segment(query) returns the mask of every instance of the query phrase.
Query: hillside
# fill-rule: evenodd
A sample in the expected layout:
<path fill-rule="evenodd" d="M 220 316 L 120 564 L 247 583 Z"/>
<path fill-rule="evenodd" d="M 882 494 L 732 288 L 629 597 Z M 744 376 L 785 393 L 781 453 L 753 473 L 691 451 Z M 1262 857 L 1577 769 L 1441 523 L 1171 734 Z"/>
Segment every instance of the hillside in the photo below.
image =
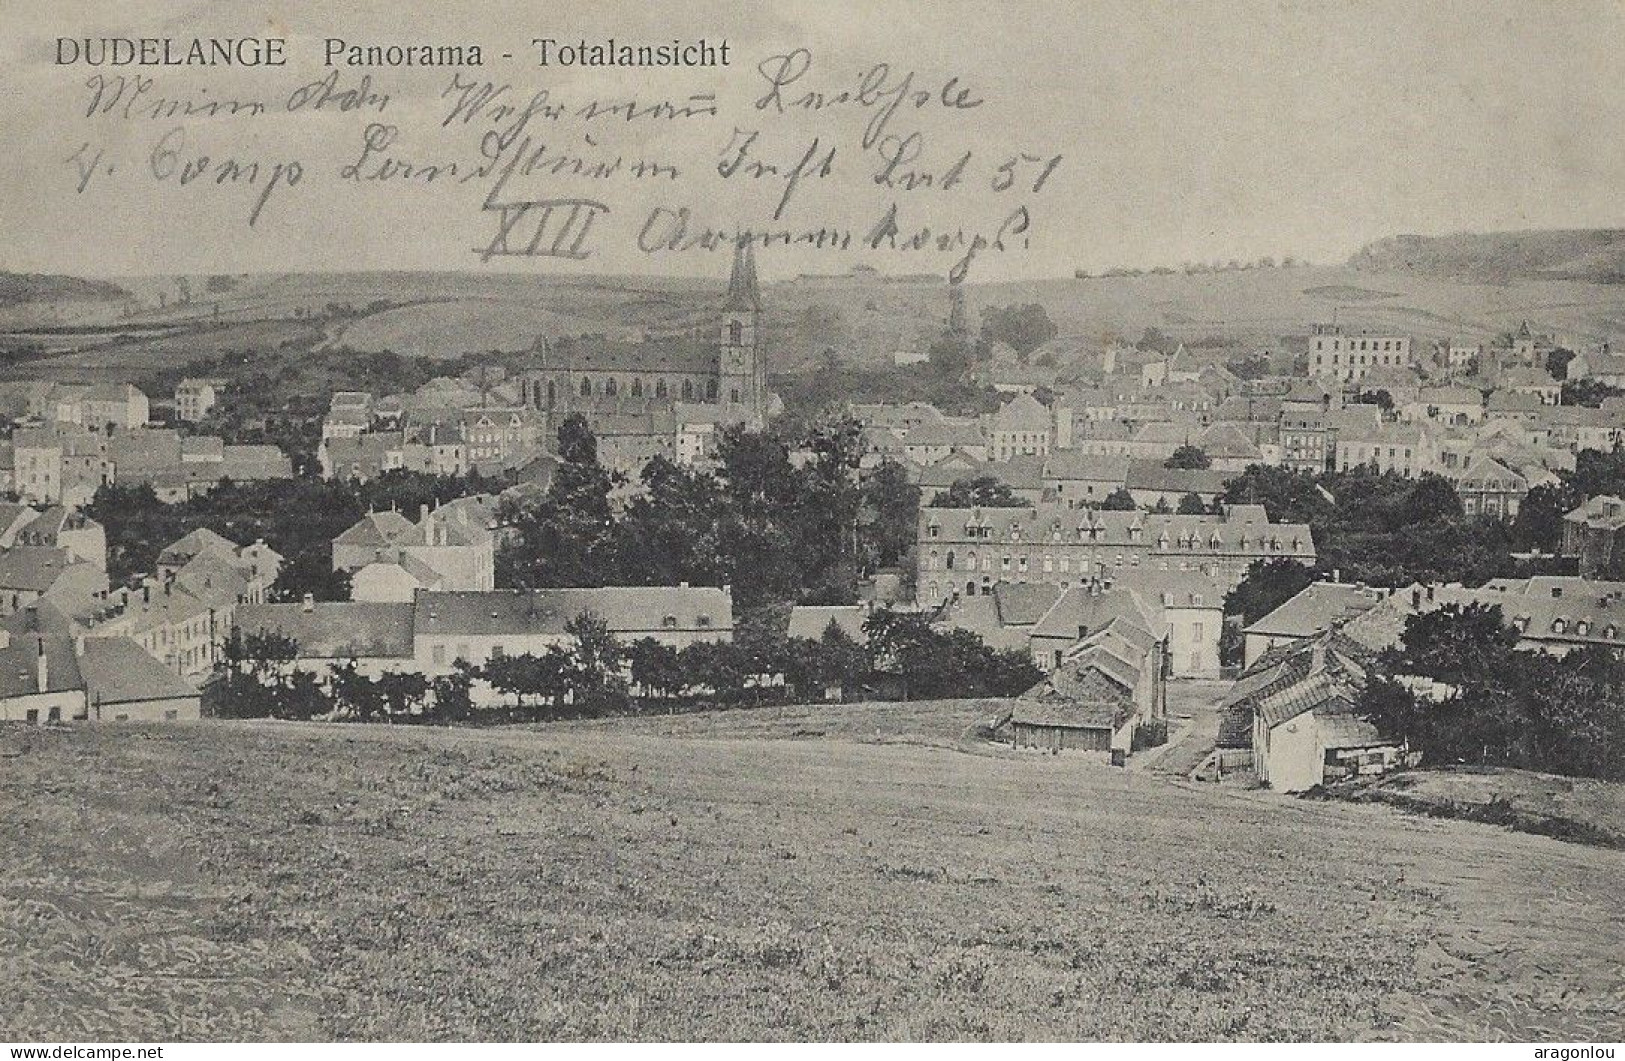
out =
<path fill-rule="evenodd" d="M 171 367 L 218 354 L 226 328 L 254 329 L 328 322 L 309 356 L 326 357 L 347 349 L 439 358 L 491 351 L 527 351 L 541 336 L 711 334 L 724 278 L 547 278 L 510 274 L 435 273 L 272 274 L 235 278 L 226 290 L 208 291 L 205 278 L 192 278 L 190 302 L 173 301 L 180 278 L 151 277 L 127 284 L 144 308 L 128 317 L 102 311 L 100 334 L 69 333 L 64 324 L 99 322 L 76 307 L 119 307 L 119 303 L 31 303 L 0 314 L 0 347 L 27 348 L 31 359 L 6 373 L 61 378 L 91 368 L 101 377 L 117 379 L 126 360 L 133 374 L 152 364 L 156 344 Z M 1336 317 L 1343 323 L 1404 330 L 1422 341 L 1450 337 L 1485 338 L 1527 322 L 1577 345 L 1625 335 L 1625 285 L 1535 276 L 1495 282 L 1432 275 L 1422 270 L 1382 272 L 1343 266 L 969 284 L 965 303 L 973 323 L 987 307 L 1039 302 L 1062 333 L 1086 348 L 1137 339 L 1151 327 L 1182 341 L 1221 339 L 1238 348 L 1281 348 L 1283 337 L 1305 335 L 1310 324 Z M 763 284 L 764 331 L 775 373 L 813 366 L 830 347 L 854 367 L 887 364 L 898 350 L 923 350 L 942 329 L 947 315 L 947 287 L 940 279 L 860 277 L 773 280 Z"/>
<path fill-rule="evenodd" d="M 1612 284 L 1625 283 L 1625 229 L 1597 229 L 1593 230 L 1541 230 L 1494 233 L 1463 233 L 1433 237 L 1406 235 L 1390 237 L 1365 246 L 1348 263 L 1355 269 L 1374 272 L 1408 274 L 1498 284 L 1520 279 L 1563 279 Z"/>
<path fill-rule="evenodd" d="M 41 303 L 65 301 L 110 301 L 128 299 L 131 292 L 110 282 L 58 275 L 0 272 L 0 307 L 9 307 L 25 303 Z"/>
<path fill-rule="evenodd" d="M 329 1039 L 1334 1039 L 1608 1041 L 1620 1038 L 1617 957 L 1625 943 L 1616 852 L 1392 811 L 1162 780 L 1078 757 L 960 750 L 979 705 L 921 703 L 768 709 L 702 718 L 552 725 L 535 731 L 260 723 L 3 731 L 0 785 L 0 950 L 9 956 L 12 988 L 0 1033 L 10 1040 Z"/>

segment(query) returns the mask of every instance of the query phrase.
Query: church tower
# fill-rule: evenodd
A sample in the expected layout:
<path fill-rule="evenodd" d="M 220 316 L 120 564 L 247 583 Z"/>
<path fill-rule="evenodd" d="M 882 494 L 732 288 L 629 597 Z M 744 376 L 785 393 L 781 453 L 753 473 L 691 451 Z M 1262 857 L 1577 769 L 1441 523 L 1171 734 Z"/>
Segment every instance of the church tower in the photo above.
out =
<path fill-rule="evenodd" d="M 761 309 L 752 242 L 746 239 L 736 245 L 727 295 L 722 307 L 719 359 L 719 402 L 744 406 L 754 424 L 759 427 L 765 416 L 767 395 L 766 368 L 760 324 Z"/>

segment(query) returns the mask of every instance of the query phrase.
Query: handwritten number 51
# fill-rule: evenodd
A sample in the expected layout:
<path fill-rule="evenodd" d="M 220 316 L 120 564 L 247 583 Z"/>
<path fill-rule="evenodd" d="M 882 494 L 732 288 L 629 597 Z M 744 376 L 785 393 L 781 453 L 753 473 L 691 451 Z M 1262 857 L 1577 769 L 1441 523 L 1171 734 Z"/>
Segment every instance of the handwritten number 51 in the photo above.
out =
<path fill-rule="evenodd" d="M 992 181 L 992 190 L 999 192 L 1007 191 L 1016 183 L 1019 169 L 1023 171 L 1023 176 L 1033 166 L 1041 167 L 1031 186 L 1031 193 L 1038 193 L 1064 157 L 1060 154 L 1047 158 L 1027 153 L 1023 153 L 1009 159 L 998 167 Z"/>

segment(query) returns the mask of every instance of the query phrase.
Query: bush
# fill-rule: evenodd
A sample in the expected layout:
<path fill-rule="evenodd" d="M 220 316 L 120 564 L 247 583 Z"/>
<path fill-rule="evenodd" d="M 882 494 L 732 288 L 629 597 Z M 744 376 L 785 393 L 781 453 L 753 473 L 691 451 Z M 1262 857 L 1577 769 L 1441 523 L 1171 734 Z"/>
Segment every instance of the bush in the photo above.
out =
<path fill-rule="evenodd" d="M 1139 722 L 1133 733 L 1131 741 L 1131 753 L 1165 745 L 1168 738 L 1168 725 L 1165 718 Z"/>

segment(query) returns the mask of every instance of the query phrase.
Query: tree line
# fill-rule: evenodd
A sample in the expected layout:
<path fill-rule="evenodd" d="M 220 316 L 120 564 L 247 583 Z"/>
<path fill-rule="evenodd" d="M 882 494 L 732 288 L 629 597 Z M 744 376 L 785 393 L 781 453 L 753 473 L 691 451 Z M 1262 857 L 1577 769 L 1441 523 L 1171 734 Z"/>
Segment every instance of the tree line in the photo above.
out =
<path fill-rule="evenodd" d="M 1510 767 L 1609 780 L 1625 780 L 1625 665 L 1606 649 L 1590 645 L 1562 657 L 1517 648 L 1518 634 L 1506 625 L 1499 606 L 1453 605 L 1409 617 L 1399 645 L 1382 653 L 1358 704 L 1361 713 L 1385 732 L 1401 736 L 1431 764 L 1459 763 Z M 1438 696 L 1418 689 L 1417 678 L 1437 683 Z"/>
<path fill-rule="evenodd" d="M 450 674 L 431 677 L 413 672 L 364 673 L 356 660 L 339 661 L 324 678 L 295 668 L 297 641 L 275 633 L 233 631 L 225 647 L 219 678 L 209 692 L 210 712 L 219 716 L 429 723 L 540 721 L 819 700 L 834 696 L 844 699 L 920 699 L 1017 696 L 1041 680 L 1043 672 L 1022 652 L 992 649 L 969 631 L 934 629 L 926 616 L 883 609 L 866 616 L 860 641 L 832 620 L 817 638 L 791 637 L 786 630 L 788 609 L 765 609 L 738 626 L 733 641 L 699 641 L 680 648 L 648 637 L 625 643 L 614 635 L 602 618 L 588 610 L 568 621 L 564 640 L 537 652 L 495 656 L 476 666 L 461 661 Z M 502 697 L 495 706 L 474 695 L 477 681 Z"/>

